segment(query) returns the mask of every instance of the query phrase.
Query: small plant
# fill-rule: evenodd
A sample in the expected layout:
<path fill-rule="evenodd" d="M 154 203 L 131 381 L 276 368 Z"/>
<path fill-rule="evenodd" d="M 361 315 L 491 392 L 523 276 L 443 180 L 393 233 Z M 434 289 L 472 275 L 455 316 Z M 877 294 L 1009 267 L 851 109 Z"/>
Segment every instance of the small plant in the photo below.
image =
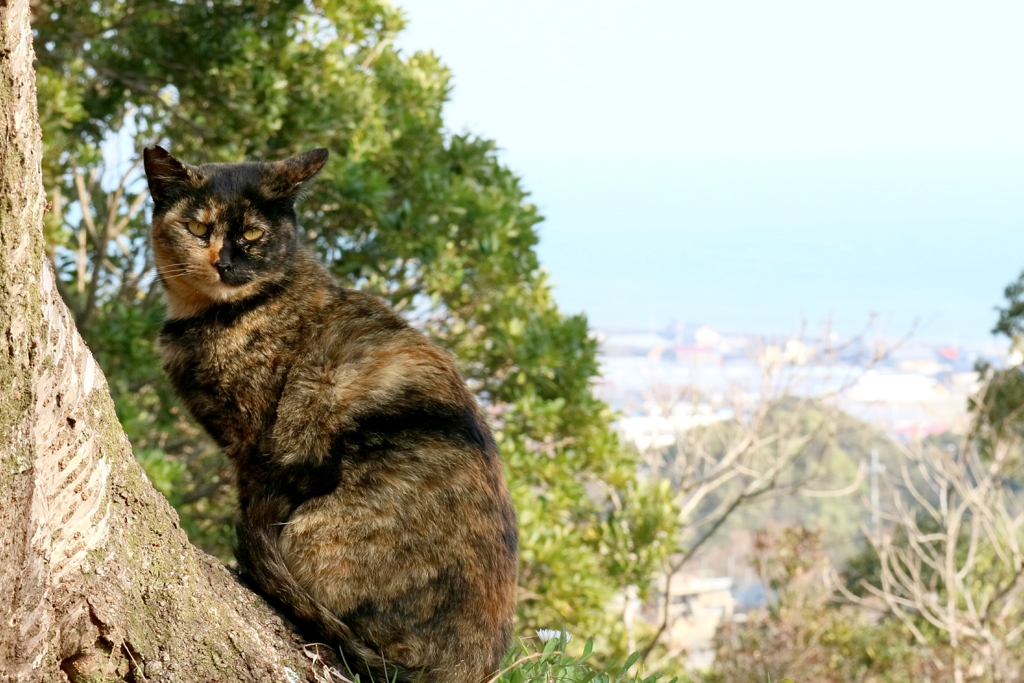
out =
<path fill-rule="evenodd" d="M 566 646 L 571 636 L 564 631 L 548 631 L 538 632 L 543 647 L 539 650 L 532 648 L 524 639 L 519 639 L 519 646 L 513 649 L 506 658 L 501 671 L 491 683 L 626 683 L 656 683 L 663 675 L 658 673 L 644 678 L 638 671 L 630 675 L 629 670 L 640 660 L 640 653 L 634 652 L 623 662 L 613 662 L 601 669 L 594 668 L 588 662 L 593 652 L 593 639 L 588 640 L 579 656 L 565 654 Z M 666 683 L 678 683 L 676 677 Z"/>

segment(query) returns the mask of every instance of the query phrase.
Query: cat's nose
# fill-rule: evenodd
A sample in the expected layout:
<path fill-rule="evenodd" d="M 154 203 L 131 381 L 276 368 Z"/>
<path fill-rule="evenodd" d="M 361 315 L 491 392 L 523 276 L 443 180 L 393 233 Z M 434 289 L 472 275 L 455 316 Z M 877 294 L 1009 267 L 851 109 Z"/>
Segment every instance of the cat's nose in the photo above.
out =
<path fill-rule="evenodd" d="M 232 269 L 231 249 L 227 244 L 219 251 L 217 260 L 214 264 L 219 274 L 223 275 L 226 272 Z"/>

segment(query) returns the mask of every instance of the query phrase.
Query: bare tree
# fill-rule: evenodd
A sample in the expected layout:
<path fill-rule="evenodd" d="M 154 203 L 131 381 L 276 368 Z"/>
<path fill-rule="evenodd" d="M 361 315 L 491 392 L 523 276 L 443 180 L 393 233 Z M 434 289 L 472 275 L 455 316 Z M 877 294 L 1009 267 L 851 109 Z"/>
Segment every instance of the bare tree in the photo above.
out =
<path fill-rule="evenodd" d="M 1020 601 L 1024 580 L 1024 555 L 1021 548 L 1024 501 L 1010 484 L 1011 468 L 1020 464 L 1020 439 L 1013 431 L 985 429 L 988 406 L 978 401 L 974 427 L 955 444 L 940 445 L 919 440 L 900 446 L 901 460 L 899 472 L 888 478 L 891 504 L 872 511 L 882 523 L 880 529 L 864 530 L 881 567 L 877 579 L 860 581 L 860 591 L 850 589 L 836 578 L 836 586 L 843 598 L 870 609 L 886 611 L 901 620 L 922 646 L 934 645 L 922 631 L 925 623 L 946 636 L 953 655 L 952 674 L 957 683 L 968 677 L 1001 681 L 1018 680 L 1021 661 L 1009 652 L 1024 632 L 1024 608 Z"/>
<path fill-rule="evenodd" d="M 671 631 L 673 611 L 672 581 L 738 511 L 774 498 L 797 494 L 817 497 L 848 495 L 859 489 L 865 469 L 861 466 L 854 481 L 837 490 L 820 489 L 826 456 L 835 445 L 841 411 L 836 400 L 851 379 L 833 373 L 840 348 L 835 347 L 827 324 L 815 342 L 806 344 L 798 338 L 773 343 L 751 338 L 747 352 L 759 372 L 752 385 L 727 382 L 715 407 L 726 419 L 716 422 L 698 419 L 674 433 L 673 443 L 666 447 L 654 445 L 641 451 L 652 477 L 668 478 L 677 492 L 680 526 L 684 530 L 680 552 L 670 557 L 659 578 L 662 588 L 657 598 L 659 616 L 654 635 L 642 653 L 646 659 Z M 696 384 L 654 393 L 663 414 L 689 403 L 688 415 L 708 415 L 709 392 Z M 682 653 L 682 647 L 668 647 L 651 667 L 655 669 Z M 861 364 L 866 368 L 879 361 L 886 351 L 875 349 Z M 810 426 L 806 418 L 811 410 L 817 418 Z M 849 343 L 860 344 L 864 336 L 859 336 Z"/>
<path fill-rule="evenodd" d="M 76 194 L 79 220 L 76 225 L 66 222 L 73 235 L 76 248 L 70 253 L 57 255 L 56 264 L 60 268 L 61 256 L 74 263 L 73 291 L 63 292 L 65 300 L 73 307 L 77 327 L 81 328 L 88 325 L 98 305 L 102 286 L 119 286 L 119 291 L 114 295 L 128 303 L 141 293 L 154 298 L 158 290 L 154 287 L 140 288 L 143 278 L 151 280 L 155 272 L 153 262 L 144 240 L 126 234 L 126 228 L 141 221 L 148 190 L 143 186 L 132 192 L 133 186 L 140 185 L 139 168 L 142 159 L 138 159 L 124 170 L 111 188 L 103 188 L 104 164 L 95 165 L 87 172 L 77 166 L 71 169 L 70 174 Z"/>

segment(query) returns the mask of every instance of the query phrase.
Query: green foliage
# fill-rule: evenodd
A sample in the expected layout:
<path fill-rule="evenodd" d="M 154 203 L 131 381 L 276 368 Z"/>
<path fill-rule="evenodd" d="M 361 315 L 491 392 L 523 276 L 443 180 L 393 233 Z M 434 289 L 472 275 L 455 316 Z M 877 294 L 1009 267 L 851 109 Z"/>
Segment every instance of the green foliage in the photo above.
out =
<path fill-rule="evenodd" d="M 978 425 L 981 438 L 999 438 L 1009 435 L 1024 436 L 1024 370 L 1018 365 L 999 370 L 984 360 L 977 363 L 975 368 L 986 381 L 984 391 L 970 402 L 969 407 L 980 420 Z M 1004 289 L 1004 293 L 1007 300 L 1005 307 L 997 309 L 1000 318 L 991 333 L 1007 336 L 1010 340 L 1012 348 L 1018 352 L 1024 349 L 1024 272 Z"/>
<path fill-rule="evenodd" d="M 1020 437 L 1024 435 L 1024 370 L 1019 366 L 998 370 L 985 361 L 978 361 L 975 369 L 985 381 L 984 390 L 976 397 L 972 397 L 969 406 L 972 412 L 980 419 L 978 424 L 979 436 L 987 440 L 997 439 L 1012 435 Z"/>
<path fill-rule="evenodd" d="M 193 163 L 279 157 L 318 146 L 329 147 L 333 156 L 300 211 L 306 237 L 343 283 L 380 294 L 460 359 L 463 371 L 493 420 L 521 523 L 522 629 L 562 624 L 596 638 L 604 651 L 621 652 L 623 642 L 608 601 L 630 583 L 647 593 L 653 570 L 673 547 L 675 516 L 667 487 L 637 481 L 637 459 L 621 446 L 609 426 L 610 412 L 590 391 L 597 372 L 596 347 L 584 317 L 560 313 L 535 252 L 540 216 L 519 179 L 500 163 L 494 141 L 445 132 L 441 111 L 449 91 L 449 72 L 433 53 L 404 54 L 393 47 L 404 22 L 401 12 L 382 0 L 202 2 L 45 0 L 34 7 L 39 94 L 44 133 L 44 184 L 56 207 L 47 218 L 47 236 L 65 299 L 109 380 L 120 418 L 150 479 L 173 501 L 194 543 L 229 561 L 233 502 L 229 468 L 208 439 L 187 420 L 163 377 L 154 347 L 163 308 L 146 239 L 144 183 L 130 167 L 143 144 L 168 143 L 175 154 Z M 127 159 L 117 159 L 116 148 L 128 145 Z"/>
<path fill-rule="evenodd" d="M 1005 308 L 997 308 L 999 315 L 998 321 L 992 331 L 993 334 L 1001 334 L 1013 339 L 1020 337 L 1024 332 L 1024 272 L 1022 272 L 1018 279 L 1006 286 L 1003 293 L 1007 301 Z"/>
<path fill-rule="evenodd" d="M 561 637 L 548 640 L 541 649 L 534 648 L 521 639 L 518 646 L 509 653 L 497 680 L 501 683 L 627 683 L 655 683 L 662 677 L 657 673 L 644 677 L 637 671 L 629 673 L 633 669 L 641 669 L 636 664 L 640 657 L 640 653 L 632 653 L 623 661 L 614 661 L 596 669 L 590 661 L 594 650 L 593 638 L 587 641 L 581 653 L 577 657 L 566 654 L 567 647 L 566 636 L 563 631 Z M 679 679 L 673 678 L 666 683 L 675 683 Z"/>

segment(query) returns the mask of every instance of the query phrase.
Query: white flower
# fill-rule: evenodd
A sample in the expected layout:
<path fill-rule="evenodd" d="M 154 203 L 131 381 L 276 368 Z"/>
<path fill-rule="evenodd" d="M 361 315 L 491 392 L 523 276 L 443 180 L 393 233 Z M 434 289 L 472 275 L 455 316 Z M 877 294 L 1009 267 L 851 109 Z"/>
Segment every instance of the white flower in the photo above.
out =
<path fill-rule="evenodd" d="M 546 643 L 550 640 L 558 638 L 560 640 L 564 633 L 564 639 L 567 644 L 573 636 L 567 632 L 564 632 L 560 630 L 548 629 L 540 629 L 535 631 L 536 634 L 542 643 Z"/>

